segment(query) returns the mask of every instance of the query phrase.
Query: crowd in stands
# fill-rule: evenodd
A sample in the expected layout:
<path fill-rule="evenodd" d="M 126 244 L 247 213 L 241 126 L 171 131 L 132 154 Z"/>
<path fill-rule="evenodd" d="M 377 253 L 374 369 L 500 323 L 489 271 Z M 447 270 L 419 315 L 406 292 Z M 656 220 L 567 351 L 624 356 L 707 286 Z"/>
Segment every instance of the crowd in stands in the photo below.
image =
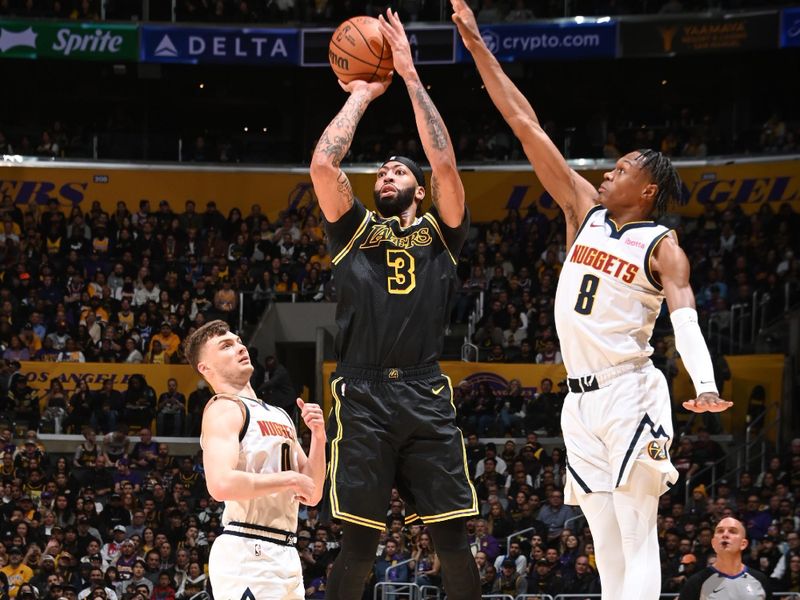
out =
<path fill-rule="evenodd" d="M 526 214 L 510 213 L 505 220 L 492 222 L 479 230 L 470 240 L 460 260 L 464 293 L 459 298 L 455 313 L 456 322 L 469 318 L 477 294 L 484 293 L 484 316 L 477 322 L 473 340 L 480 350 L 480 358 L 492 362 L 532 362 L 550 364 L 562 362 L 553 317 L 556 282 L 565 257 L 563 216 L 549 220 L 531 204 Z M 797 302 L 800 267 L 796 258 L 800 245 L 792 233 L 800 218 L 787 203 L 774 211 L 766 203 L 758 213 L 748 216 L 737 207 L 720 211 L 710 205 L 698 219 L 666 219 L 664 223 L 674 228 L 692 266 L 692 284 L 700 317 L 705 332 L 711 320 L 718 331 L 728 332 L 731 325 L 731 306 L 752 306 L 754 292 L 764 301 L 765 323 L 782 314 L 785 304 Z M 656 350 L 654 358 L 670 380 L 674 375 L 670 360 L 674 358 L 668 323 L 658 323 L 653 344 Z M 787 283 L 792 298 L 786 298 Z"/>
<path fill-rule="evenodd" d="M 146 428 L 138 430 L 135 444 L 124 427 L 100 436 L 89 426 L 83 428 L 83 440 L 71 455 L 52 454 L 32 428 L 15 445 L 11 428 L 0 426 L 0 485 L 0 598 L 39 599 L 200 600 L 208 590 L 207 565 L 209 550 L 219 532 L 223 506 L 207 494 L 200 455 L 176 456 Z M 480 504 L 480 515 L 468 521 L 469 538 L 485 594 L 589 594 L 601 591 L 591 531 L 575 508 L 564 505 L 565 456 L 561 448 L 544 449 L 535 432 L 499 444 L 483 442 L 474 429 L 468 429 L 465 447 L 469 472 Z M 710 543 L 715 524 L 724 517 L 735 516 L 744 522 L 750 544 L 743 557 L 746 564 L 769 575 L 777 592 L 800 592 L 800 518 L 796 501 L 800 490 L 800 439 L 796 439 L 770 460 L 764 472 L 742 472 L 736 481 L 693 478 L 689 495 L 677 488 L 661 497 L 658 522 L 663 592 L 678 592 L 687 578 L 715 560 Z M 435 544 L 421 522 L 406 523 L 404 501 L 394 490 L 387 506 L 386 528 L 380 539 L 371 579 L 365 597 L 372 598 L 372 586 L 378 582 L 414 582 L 421 586 L 441 587 L 441 574 Z M 296 547 L 302 561 L 307 598 L 324 598 L 327 576 L 340 546 L 341 522 L 323 522 L 320 507 L 300 507 Z M 724 451 L 701 430 L 695 439 L 684 437 L 673 448 L 673 462 L 695 469 Z M 309 445 L 309 432 L 302 433 L 302 444 Z"/>
<path fill-rule="evenodd" d="M 653 147 L 673 158 L 700 159 L 716 155 L 739 154 L 783 155 L 800 153 L 800 120 L 794 115 L 786 117 L 775 111 L 762 123 L 755 123 L 731 137 L 710 113 L 699 113 L 686 107 L 674 110 L 665 108 L 659 117 L 647 123 L 615 123 L 608 119 L 602 126 L 608 132 L 605 138 L 591 139 L 578 135 L 566 122 L 544 121 L 543 127 L 560 148 L 571 148 L 572 156 L 617 159 L 629 148 Z M 126 138 L 117 139 L 112 133 L 118 128 L 111 117 L 107 128 L 93 127 L 81 121 L 65 123 L 57 119 L 45 129 L 16 125 L 4 132 L 0 122 L 0 154 L 31 156 L 46 158 L 91 158 L 93 151 L 93 136 L 97 135 L 99 157 L 138 158 L 139 148 L 128 147 Z M 460 163 L 495 164 L 507 161 L 525 161 L 525 156 L 518 141 L 494 113 L 452 119 L 450 124 L 457 158 Z M 232 164 L 254 162 L 285 162 L 285 158 L 269 156 L 243 132 L 206 131 L 183 140 L 181 159 L 185 162 Z M 355 139 L 345 162 L 372 163 L 379 156 L 399 154 L 424 162 L 425 157 L 415 132 L 409 132 L 398 122 L 379 132 L 369 131 Z M 303 148 L 302 157 L 311 156 L 311 148 Z M 177 150 L 177 136 L 173 141 Z"/>
<path fill-rule="evenodd" d="M 237 207 L 224 216 L 211 201 L 200 211 L 191 200 L 178 213 L 164 200 L 155 209 L 144 199 L 132 214 L 122 201 L 110 215 L 96 201 L 85 213 L 76 205 L 67 215 L 55 199 L 47 205 L 16 206 L 7 195 L 0 206 L 0 350 L 6 375 L 16 372 L 19 361 L 184 363 L 180 340 L 209 319 L 222 318 L 238 331 L 242 313 L 244 326 L 257 321 L 269 303 L 294 299 L 308 302 L 335 301 L 336 294 L 323 229 L 317 216 L 305 207 L 282 214 L 273 224 L 255 204 L 245 216 Z M 503 221 L 473 224 L 457 267 L 463 286 L 452 313 L 455 324 L 469 322 L 476 308 L 484 310 L 471 338 L 481 359 L 491 362 L 561 363 L 561 356 L 553 319 L 554 290 L 565 255 L 563 215 L 550 219 L 531 204 L 523 213 L 511 210 Z M 788 203 L 774 209 L 767 203 L 748 217 L 738 206 L 721 211 L 710 204 L 698 219 L 667 218 L 666 224 L 674 227 L 692 265 L 692 283 L 704 332 L 712 321 L 718 334 L 730 331 L 732 306 L 752 305 L 755 292 L 765 313 L 764 323 L 782 314 L 785 305 L 797 302 L 800 241 L 795 235 L 800 219 Z M 182 415 L 169 389 L 154 390 L 134 377 L 125 396 L 88 400 L 89 390 L 79 388 L 70 397 L 57 387 L 34 399 L 35 392 L 13 386 L 2 408 L 15 411 L 36 425 L 34 410 L 54 421 L 58 416 L 68 430 L 88 415 L 105 415 L 102 427 L 113 430 L 116 419 L 143 426 L 166 414 L 170 429 L 185 432 L 197 407 L 188 402 Z M 667 323 L 656 328 L 654 360 L 670 379 L 674 376 L 674 352 Z"/>

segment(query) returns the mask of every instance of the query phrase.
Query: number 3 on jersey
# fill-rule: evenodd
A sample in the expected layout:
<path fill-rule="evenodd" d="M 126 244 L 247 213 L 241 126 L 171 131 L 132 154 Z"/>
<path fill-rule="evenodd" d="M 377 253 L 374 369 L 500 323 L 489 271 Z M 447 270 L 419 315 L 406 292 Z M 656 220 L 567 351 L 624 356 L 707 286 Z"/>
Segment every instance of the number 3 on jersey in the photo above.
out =
<path fill-rule="evenodd" d="M 390 270 L 387 280 L 387 287 L 390 294 L 408 294 L 416 287 L 415 268 L 415 261 L 413 256 L 407 251 L 403 249 L 387 249 L 386 258 L 388 266 Z"/>
<path fill-rule="evenodd" d="M 579 292 L 574 310 L 580 314 L 585 315 L 591 315 L 596 293 L 599 285 L 599 277 L 590 274 L 586 274 L 581 283 Z"/>

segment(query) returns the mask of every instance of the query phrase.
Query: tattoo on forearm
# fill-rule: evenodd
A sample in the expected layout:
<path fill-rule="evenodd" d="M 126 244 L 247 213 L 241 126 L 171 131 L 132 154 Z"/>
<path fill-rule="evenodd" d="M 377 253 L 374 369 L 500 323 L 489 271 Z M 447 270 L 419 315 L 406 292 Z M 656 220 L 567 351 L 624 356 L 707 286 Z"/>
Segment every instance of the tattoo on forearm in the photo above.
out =
<path fill-rule="evenodd" d="M 439 210 L 439 192 L 440 194 L 438 178 L 434 175 L 432 175 L 431 180 L 431 199 L 434 206 Z"/>
<path fill-rule="evenodd" d="M 352 204 L 353 200 L 353 194 L 351 185 L 345 173 L 340 170 L 337 179 L 337 187 L 336 185 L 337 192 L 341 199 L 348 203 L 348 206 Z"/>
<path fill-rule="evenodd" d="M 350 147 L 356 128 L 366 109 L 368 102 L 363 96 L 353 96 L 352 94 L 342 109 L 324 131 L 320 138 L 315 150 L 315 154 L 323 154 L 330 157 L 334 166 L 339 167 Z"/>
<path fill-rule="evenodd" d="M 433 102 L 424 87 L 420 84 L 414 86 L 414 92 L 412 97 L 416 100 L 416 104 L 421 108 L 424 114 L 427 127 L 427 135 L 434 149 L 439 151 L 445 150 L 450 146 L 450 142 L 447 130 L 441 117 Z"/>

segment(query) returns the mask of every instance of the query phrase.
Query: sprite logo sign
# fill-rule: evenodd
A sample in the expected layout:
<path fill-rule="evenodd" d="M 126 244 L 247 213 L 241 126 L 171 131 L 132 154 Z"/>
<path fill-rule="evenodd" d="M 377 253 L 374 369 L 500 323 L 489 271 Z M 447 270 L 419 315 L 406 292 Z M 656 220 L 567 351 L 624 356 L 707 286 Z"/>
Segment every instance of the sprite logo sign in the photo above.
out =
<path fill-rule="evenodd" d="M 94 60 L 136 61 L 138 57 L 138 41 L 137 26 L 133 24 L 121 24 L 21 21 L 0 21 L 0 58 L 44 58 Z"/>

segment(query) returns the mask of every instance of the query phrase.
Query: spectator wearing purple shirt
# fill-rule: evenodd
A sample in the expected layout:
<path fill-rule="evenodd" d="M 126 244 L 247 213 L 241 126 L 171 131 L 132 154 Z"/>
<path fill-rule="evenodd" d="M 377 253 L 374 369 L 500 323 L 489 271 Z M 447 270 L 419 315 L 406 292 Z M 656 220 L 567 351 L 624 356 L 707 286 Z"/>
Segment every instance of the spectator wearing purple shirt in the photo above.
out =
<path fill-rule="evenodd" d="M 498 541 L 492 535 L 488 533 L 486 521 L 483 519 L 477 519 L 474 524 L 474 535 L 469 536 L 469 545 L 476 551 L 481 551 L 485 553 L 487 558 L 492 565 L 500 553 L 500 549 Z"/>
<path fill-rule="evenodd" d="M 158 443 L 152 440 L 152 433 L 149 428 L 142 428 L 139 433 L 140 437 L 140 441 L 135 443 L 130 454 L 131 467 L 137 470 L 150 470 L 155 468 L 158 451 Z"/>

